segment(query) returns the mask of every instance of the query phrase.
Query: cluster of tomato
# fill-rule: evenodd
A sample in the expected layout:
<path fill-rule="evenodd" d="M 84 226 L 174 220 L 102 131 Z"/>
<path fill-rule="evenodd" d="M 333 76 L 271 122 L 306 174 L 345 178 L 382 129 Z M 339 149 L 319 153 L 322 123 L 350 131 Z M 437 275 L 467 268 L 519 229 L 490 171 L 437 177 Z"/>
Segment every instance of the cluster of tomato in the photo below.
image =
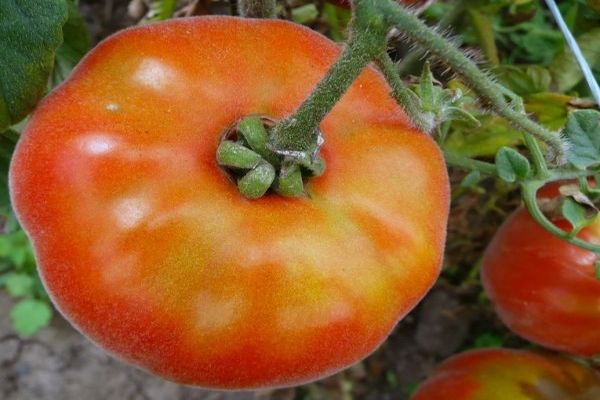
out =
<path fill-rule="evenodd" d="M 485 289 L 502 321 L 514 332 L 532 342 L 550 349 L 582 357 L 592 357 L 600 354 L 600 332 L 595 330 L 600 324 L 600 281 L 596 276 L 596 255 L 557 238 L 536 223 L 525 208 L 519 207 L 502 225 L 485 251 L 482 266 L 482 278 Z M 455 399 L 459 400 L 494 399 L 526 400 L 541 399 L 600 399 L 600 377 L 593 370 L 564 357 L 524 351 L 496 349 L 465 352 L 451 358 L 438 367 L 434 375 L 422 385 L 413 400 L 432 400 Z M 573 182 L 559 182 L 542 189 L 538 196 L 540 201 L 557 199 L 561 185 L 569 185 Z M 593 243 L 600 243 L 600 223 L 596 222 L 579 233 L 579 237 Z M 570 226 L 566 220 L 558 218 L 552 222 L 569 232 Z"/>
<path fill-rule="evenodd" d="M 322 123 L 326 172 L 306 183 L 306 196 L 290 199 L 272 193 L 254 201 L 244 198 L 215 160 L 216 149 L 226 129 L 247 115 L 261 115 L 277 120 L 294 112 L 339 55 L 339 49 L 322 35 L 286 21 L 206 17 L 173 21 L 125 30 L 102 43 L 84 59 L 67 81 L 42 102 L 30 120 L 12 161 L 10 176 L 11 195 L 15 209 L 34 246 L 40 274 L 55 305 L 82 332 L 116 356 L 180 383 L 227 389 L 293 385 L 326 376 L 364 358 L 384 340 L 397 322 L 416 305 L 434 283 L 440 271 L 449 206 L 449 184 L 442 154 L 430 136 L 414 130 L 391 96 L 383 78 L 371 68 L 366 69 Z M 508 219 L 484 255 L 483 281 L 501 317 L 514 331 L 544 346 L 584 356 L 599 354 L 600 282 L 594 278 L 593 255 L 550 236 L 521 209 Z M 452 400 L 496 399 L 493 394 L 529 386 L 531 391 L 597 390 L 595 374 L 570 361 L 508 350 L 490 350 L 465 354 L 446 362 L 414 398 L 431 400 L 453 392 Z M 580 233 L 587 240 L 597 238 L 594 226 Z"/>

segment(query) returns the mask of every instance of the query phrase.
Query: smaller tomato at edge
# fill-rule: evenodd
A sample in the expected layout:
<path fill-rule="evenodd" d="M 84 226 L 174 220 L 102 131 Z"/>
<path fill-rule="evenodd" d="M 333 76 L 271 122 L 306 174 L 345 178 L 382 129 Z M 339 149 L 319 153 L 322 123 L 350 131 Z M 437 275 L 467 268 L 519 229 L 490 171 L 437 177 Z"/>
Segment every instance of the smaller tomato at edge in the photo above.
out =
<path fill-rule="evenodd" d="M 465 352 L 449 358 L 436 368 L 434 374 L 421 385 L 411 400 L 560 400 L 583 400 L 600 398 L 600 376 L 596 371 L 561 357 L 547 355 L 532 352 L 507 349 L 485 349 Z"/>
<path fill-rule="evenodd" d="M 537 224 L 522 206 L 514 212 L 502 225 L 485 251 L 482 270 L 483 284 L 499 316 L 512 331 L 529 340 L 550 348 L 584 356 L 592 356 L 600 353 L 600 281 L 595 276 L 594 263 L 597 257 L 591 252 L 580 248 L 554 236 Z M 600 243 L 600 220 L 581 231 L 578 238 L 595 243 Z M 539 192 L 538 198 L 552 198 L 558 195 L 557 185 L 550 185 Z M 563 229 L 569 231 L 571 225 L 563 218 L 553 222 Z"/>

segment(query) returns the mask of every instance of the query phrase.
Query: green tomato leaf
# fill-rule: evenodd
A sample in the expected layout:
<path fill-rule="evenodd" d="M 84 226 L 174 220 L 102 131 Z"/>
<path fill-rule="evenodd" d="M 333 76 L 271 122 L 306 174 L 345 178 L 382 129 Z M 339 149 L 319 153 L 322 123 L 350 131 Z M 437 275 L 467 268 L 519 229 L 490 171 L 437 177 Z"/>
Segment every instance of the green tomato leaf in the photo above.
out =
<path fill-rule="evenodd" d="M 503 65 L 493 69 L 494 74 L 504 86 L 508 87 L 511 91 L 520 96 L 525 96 L 537 93 L 548 91 L 552 80 L 550 73 L 547 69 L 537 66 L 520 67 L 512 65 Z"/>
<path fill-rule="evenodd" d="M 0 261 L 8 262 L 17 269 L 24 268 L 31 270 L 35 269 L 35 259 L 27 237 L 23 230 L 19 229 L 12 233 L 0 235 Z"/>
<path fill-rule="evenodd" d="M 566 198 L 562 206 L 561 210 L 563 215 L 572 226 L 572 235 L 576 235 L 579 231 L 593 222 L 595 218 L 595 216 L 591 218 L 588 217 L 586 208 L 573 199 L 571 198 Z"/>
<path fill-rule="evenodd" d="M 423 69 L 420 79 L 419 85 L 417 86 L 415 91 L 420 98 L 422 106 L 425 111 L 434 111 L 437 105 L 436 96 L 440 94 L 441 90 L 440 88 L 434 85 L 433 79 L 433 75 L 430 69 L 430 66 L 428 62 L 426 62 Z"/>
<path fill-rule="evenodd" d="M 323 16 L 326 21 L 330 31 L 330 35 L 333 40 L 337 42 L 341 42 L 345 40 L 347 36 L 347 30 L 346 28 L 351 17 L 351 11 L 341 7 L 336 6 L 327 2 L 323 4 L 322 12 Z"/>
<path fill-rule="evenodd" d="M 554 130 L 560 130 L 565 124 L 567 120 L 569 102 L 574 99 L 573 97 L 564 95 L 557 93 L 544 92 L 542 93 L 538 93 L 527 96 L 525 103 L 525 109 L 527 113 L 533 113 L 538 121 L 549 129 Z"/>
<path fill-rule="evenodd" d="M 63 42 L 62 27 L 67 18 L 67 3 L 63 0 L 1 0 L 0 6 L 0 131 L 22 119 L 32 110 L 44 93 L 54 61 L 55 51 Z"/>
<path fill-rule="evenodd" d="M 14 297 L 25 296 L 31 293 L 34 285 L 34 280 L 29 275 L 22 273 L 12 273 L 6 278 L 5 285 L 7 291 L 10 295 Z"/>
<path fill-rule="evenodd" d="M 576 60 L 567 46 L 563 51 L 554 61 L 550 67 L 550 72 L 555 83 L 559 91 L 563 92 L 568 91 L 575 87 L 583 78 L 581 70 Z M 600 27 L 589 31 L 581 35 L 576 39 L 584 56 L 591 67 L 600 65 Z"/>
<path fill-rule="evenodd" d="M 167 19 L 171 17 L 175 11 L 177 3 L 177 0 L 152 0 L 149 5 L 150 9 L 145 17 L 144 16 L 143 22 L 151 22 L 162 21 Z"/>
<path fill-rule="evenodd" d="M 511 42 L 512 50 L 511 58 L 521 58 L 532 64 L 539 64 L 546 66 L 552 62 L 557 54 L 561 52 L 564 48 L 564 39 L 560 31 L 556 29 L 552 23 L 546 18 L 544 13 L 540 7 L 531 21 L 516 25 L 508 35 Z"/>
<path fill-rule="evenodd" d="M 498 152 L 496 156 L 496 165 L 499 177 L 508 182 L 514 182 L 526 178 L 530 171 L 530 165 L 528 159 L 514 149 L 507 147 L 502 147 Z"/>
<path fill-rule="evenodd" d="M 404 388 L 404 392 L 409 395 L 415 394 L 421 384 L 417 382 L 413 383 L 410 383 L 405 385 Z"/>
<path fill-rule="evenodd" d="M 319 15 L 319 11 L 315 5 L 311 3 L 292 9 L 291 14 L 293 21 L 299 24 L 309 24 L 316 21 Z"/>
<path fill-rule="evenodd" d="M 0 207 L 0 235 L 4 235 L 11 234 L 19 230 L 20 228 L 17 220 L 10 205 Z"/>
<path fill-rule="evenodd" d="M 68 18 L 63 27 L 64 43 L 57 49 L 54 66 L 51 78 L 51 86 L 54 87 L 64 81 L 70 72 L 91 47 L 91 38 L 86 26 L 83 18 L 79 12 L 76 1 L 68 0 Z"/>
<path fill-rule="evenodd" d="M 490 64 L 495 65 L 499 64 L 499 60 L 498 53 L 494 37 L 494 33 L 492 19 L 490 16 L 480 12 L 475 8 L 468 8 L 467 13 L 470 18 L 471 24 L 474 30 L 479 44 L 484 53 L 487 60 Z"/>
<path fill-rule="evenodd" d="M 8 188 L 8 175 L 9 165 L 18 136 L 16 132 L 10 130 L 0 134 L 0 215 L 6 215 L 10 207 L 10 202 Z"/>
<path fill-rule="evenodd" d="M 585 169 L 588 167 L 600 164 L 600 113 L 593 110 L 581 110 L 570 113 L 563 133 L 569 142 L 568 157 L 569 161 L 576 167 L 580 169 Z"/>
<path fill-rule="evenodd" d="M 439 126 L 446 121 L 459 120 L 464 121 L 472 125 L 479 126 L 479 121 L 468 111 L 467 106 L 474 101 L 472 98 L 463 94 L 464 92 L 459 88 L 454 89 L 450 88 L 444 88 L 435 81 L 428 62 L 427 61 L 424 65 L 419 84 L 413 88 L 413 92 L 420 104 L 423 111 L 433 117 L 433 126 Z"/>
<path fill-rule="evenodd" d="M 461 108 L 452 106 L 448 106 L 444 111 L 444 119 L 448 121 L 457 120 L 466 122 L 472 126 L 479 126 L 480 124 L 476 117 L 469 112 Z"/>
<path fill-rule="evenodd" d="M 485 333 L 480 335 L 475 339 L 473 347 L 476 348 L 502 347 L 504 343 L 503 337 L 497 334 L 491 333 Z"/>
<path fill-rule="evenodd" d="M 473 170 L 463 178 L 460 184 L 460 187 L 467 188 L 471 188 L 475 186 L 480 181 L 481 177 L 481 173 L 477 170 Z"/>
<path fill-rule="evenodd" d="M 453 120 L 451 131 L 445 144 L 447 149 L 465 156 L 473 158 L 491 156 L 495 155 L 502 146 L 512 146 L 517 145 L 522 142 L 522 133 L 512 128 L 509 123 L 500 117 L 493 115 L 479 115 L 477 118 L 481 125 L 474 128 L 471 123 Z"/>
<path fill-rule="evenodd" d="M 25 337 L 30 336 L 49 324 L 52 316 L 52 310 L 47 302 L 33 299 L 25 299 L 16 304 L 12 309 L 10 313 L 11 320 L 14 328 L 20 335 Z"/>

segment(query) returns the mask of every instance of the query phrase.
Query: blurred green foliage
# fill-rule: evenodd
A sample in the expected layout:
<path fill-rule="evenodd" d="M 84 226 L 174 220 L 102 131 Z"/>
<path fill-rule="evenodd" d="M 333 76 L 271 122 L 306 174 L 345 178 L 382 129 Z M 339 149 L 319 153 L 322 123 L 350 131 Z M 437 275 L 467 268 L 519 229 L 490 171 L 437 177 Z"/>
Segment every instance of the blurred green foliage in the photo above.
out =
<path fill-rule="evenodd" d="M 525 111 L 549 129 L 558 131 L 566 124 L 568 112 L 583 108 L 594 108 L 594 103 L 580 99 L 590 96 L 589 89 L 585 83 L 579 67 L 563 39 L 543 1 L 525 0 L 474 0 L 437 2 L 424 14 L 431 24 L 441 23 L 453 7 L 461 6 L 469 12 L 456 14 L 450 25 L 456 41 L 467 48 L 477 49 L 475 57 L 490 74 L 512 92 L 522 97 Z M 451 151 L 470 157 L 492 158 L 502 146 L 519 146 L 522 140 L 522 134 L 501 118 L 487 113 L 485 105 L 469 110 L 480 121 L 480 126 L 474 127 L 461 121 L 453 121 L 448 128 L 446 147 Z M 597 79 L 600 81 L 600 15 L 591 2 L 584 0 L 566 0 L 560 2 L 559 6 L 578 42 Z M 469 90 L 457 79 L 448 81 L 450 87 L 459 87 L 469 95 Z"/>
<path fill-rule="evenodd" d="M 10 159 L 24 122 L 0 134 L 0 285 L 9 295 L 17 300 L 10 313 L 11 322 L 16 332 L 23 336 L 30 336 L 49 323 L 53 312 L 47 295 L 37 272 L 34 254 L 25 232 L 20 228 L 10 205 L 8 186 L 8 172 Z M 56 51 L 52 71 L 49 77 L 47 87 L 49 91 L 62 82 L 91 47 L 91 39 L 75 1 L 68 0 L 68 17 L 62 28 L 63 42 Z"/>

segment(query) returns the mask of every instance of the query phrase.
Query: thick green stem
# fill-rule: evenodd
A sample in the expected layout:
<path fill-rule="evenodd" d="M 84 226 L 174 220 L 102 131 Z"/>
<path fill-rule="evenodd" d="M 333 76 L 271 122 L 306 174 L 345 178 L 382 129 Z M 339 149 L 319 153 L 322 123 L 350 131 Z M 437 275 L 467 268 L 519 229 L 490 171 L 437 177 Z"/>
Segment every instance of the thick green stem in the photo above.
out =
<path fill-rule="evenodd" d="M 545 182 L 551 182 L 565 180 L 570 180 L 577 179 L 594 176 L 599 171 L 587 170 L 564 170 L 550 170 L 549 175 L 545 180 Z"/>
<path fill-rule="evenodd" d="M 380 0 L 369 4 L 375 6 L 385 18 L 387 23 L 398 28 L 411 40 L 421 45 L 449 65 L 456 73 L 460 74 L 471 87 L 498 113 L 510 121 L 516 126 L 547 144 L 552 150 L 558 163 L 564 162 L 564 154 L 565 150 L 559 137 L 531 120 L 525 114 L 514 111 L 505 100 L 502 92 L 498 89 L 498 85 L 479 69 L 476 64 L 464 55 L 459 49 L 452 45 L 441 35 L 436 32 L 406 10 L 391 0 Z"/>
<path fill-rule="evenodd" d="M 522 191 L 522 197 L 525 203 L 527 209 L 536 222 L 549 232 L 563 240 L 587 250 L 588 250 L 600 255 L 600 246 L 591 243 L 580 239 L 561 229 L 551 222 L 543 213 L 539 207 L 536 196 L 538 189 L 546 183 L 543 179 L 538 181 L 529 181 L 525 182 L 521 185 Z"/>
<path fill-rule="evenodd" d="M 497 108 L 496 112 L 511 122 L 511 123 L 524 131 L 526 135 L 530 135 L 548 145 L 551 156 L 549 158 L 554 165 L 565 165 L 567 160 L 566 151 L 566 147 L 561 140 L 559 135 L 551 132 L 529 118 L 524 113 L 515 111 L 510 106 L 506 106 L 503 108 Z"/>
<path fill-rule="evenodd" d="M 447 165 L 470 171 L 476 170 L 485 175 L 497 176 L 497 170 L 495 164 L 470 158 L 454 152 L 446 150 L 444 150 L 444 157 Z M 535 181 L 552 182 L 557 181 L 579 179 L 584 179 L 588 177 L 593 176 L 599 172 L 592 170 L 583 170 L 571 169 L 573 170 L 558 169 L 550 170 L 546 169 L 546 173 L 543 178 L 536 178 Z M 531 180 L 525 181 L 530 182 Z"/>
<path fill-rule="evenodd" d="M 530 135 L 525 134 L 524 137 L 525 143 L 531 153 L 531 157 L 534 165 L 534 171 L 536 178 L 540 179 L 544 179 L 548 177 L 549 173 L 545 159 L 543 154 L 535 138 Z"/>
<path fill-rule="evenodd" d="M 295 152 L 313 152 L 318 148 L 319 124 L 335 105 L 368 63 L 385 49 L 387 29 L 382 19 L 373 7 L 363 9 L 362 3 L 374 0 L 356 0 L 355 5 L 355 16 L 352 24 L 353 30 L 348 45 L 326 75 L 318 84 L 309 97 L 305 100 L 294 114 L 276 124 L 271 131 L 270 147 L 275 151 L 282 154 L 287 154 Z"/>
<path fill-rule="evenodd" d="M 435 122 L 432 115 L 428 115 L 420 108 L 418 97 L 401 80 L 394 63 L 387 52 L 383 52 L 376 60 L 379 68 L 392 88 L 392 95 L 403 108 L 409 116 L 416 127 L 426 132 L 430 132 L 435 126 Z"/>
<path fill-rule="evenodd" d="M 460 18 L 464 16 L 465 4 L 468 0 L 459 0 L 451 4 L 450 10 L 444 16 L 437 25 L 439 30 L 444 30 L 450 26 Z M 426 51 L 422 49 L 416 49 L 409 53 L 402 59 L 398 65 L 398 71 L 400 75 L 404 75 L 404 73 L 417 70 L 420 60 L 426 55 Z"/>
<path fill-rule="evenodd" d="M 485 175 L 497 176 L 497 170 L 495 165 L 491 163 L 486 162 L 473 159 L 463 156 L 459 154 L 448 151 L 444 151 L 444 157 L 447 164 L 453 166 L 457 167 L 471 171 L 476 170 Z"/>
<path fill-rule="evenodd" d="M 536 192 L 539 186 L 550 182 L 574 180 L 575 179 L 582 180 L 595 175 L 598 171 L 590 170 L 580 170 L 574 169 L 570 170 L 562 169 L 558 169 L 548 170 L 544 163 L 543 174 L 535 174 L 543 176 L 524 181 L 522 185 L 534 186 L 540 184 L 535 188 Z M 495 164 L 470 158 L 448 150 L 444 150 L 444 157 L 447 165 L 470 171 L 477 171 L 485 175 L 494 176 L 498 176 L 497 169 Z M 536 146 L 538 151 L 540 146 Z M 538 164 L 534 160 L 534 165 Z M 536 170 L 541 167 L 536 166 Z"/>
<path fill-rule="evenodd" d="M 276 18 L 276 0 L 238 0 L 238 12 L 241 16 L 251 18 Z"/>
<path fill-rule="evenodd" d="M 313 151 L 316 147 L 318 135 L 318 128 L 321 121 L 333 107 L 372 58 L 372 51 L 357 41 L 351 41 L 328 73 L 293 115 L 279 122 L 271 131 L 271 144 L 273 149 L 278 150 L 303 151 Z"/>

